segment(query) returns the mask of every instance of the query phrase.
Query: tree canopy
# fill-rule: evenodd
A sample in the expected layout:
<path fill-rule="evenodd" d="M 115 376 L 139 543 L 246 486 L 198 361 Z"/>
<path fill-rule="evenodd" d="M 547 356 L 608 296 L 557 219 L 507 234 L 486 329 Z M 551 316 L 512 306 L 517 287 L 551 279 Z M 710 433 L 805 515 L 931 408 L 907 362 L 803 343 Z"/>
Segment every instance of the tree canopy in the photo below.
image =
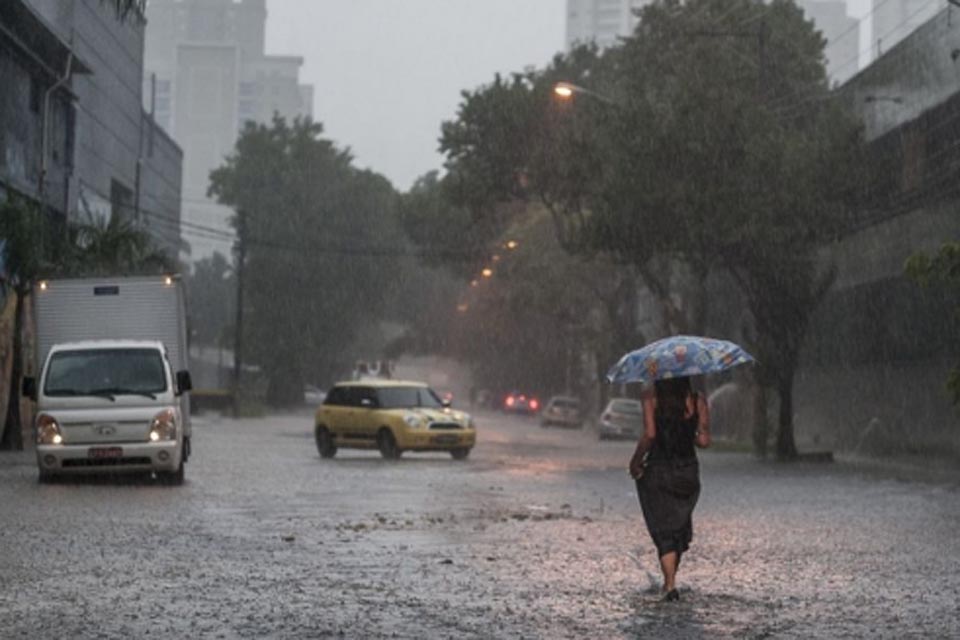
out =
<path fill-rule="evenodd" d="M 580 253 L 600 252 L 634 268 L 662 307 L 664 333 L 704 332 L 709 322 L 707 281 L 711 274 L 726 274 L 737 282 L 750 317 L 742 332 L 764 366 L 759 371 L 762 383 L 776 388 L 781 404 L 777 454 L 785 459 L 797 455 L 792 432 L 792 383 L 809 317 L 831 282 L 831 268 L 819 262 L 817 248 L 834 234 L 858 197 L 862 176 L 863 137 L 858 124 L 833 100 L 824 67 L 824 38 L 789 0 L 663 0 L 643 7 L 635 34 L 603 52 L 584 46 L 555 58 L 546 68 L 514 75 L 466 93 L 455 120 L 443 125 L 441 140 L 454 202 L 502 229 L 506 203 L 539 201 L 552 214 L 555 230 L 565 249 Z M 559 80 L 573 88 L 569 99 L 561 102 L 552 91 Z"/>
<path fill-rule="evenodd" d="M 247 123 L 226 163 L 211 173 L 210 194 L 239 213 L 232 219 L 247 253 L 244 288 L 245 325 L 242 332 L 253 363 L 261 366 L 268 380 L 267 399 L 272 404 L 282 405 L 302 401 L 303 381 L 327 382 L 355 358 L 353 340 L 367 327 L 383 318 L 403 277 L 397 261 L 407 250 L 398 227 L 395 190 L 383 176 L 355 168 L 349 153 L 322 136 L 322 125 L 305 118 L 288 122 L 277 116 L 270 125 Z"/>

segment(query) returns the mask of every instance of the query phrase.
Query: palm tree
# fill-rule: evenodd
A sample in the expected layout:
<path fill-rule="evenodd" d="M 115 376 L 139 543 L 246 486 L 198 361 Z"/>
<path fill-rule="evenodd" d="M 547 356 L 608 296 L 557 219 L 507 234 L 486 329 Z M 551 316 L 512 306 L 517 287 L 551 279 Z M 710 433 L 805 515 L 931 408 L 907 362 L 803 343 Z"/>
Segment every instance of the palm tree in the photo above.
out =
<path fill-rule="evenodd" d="M 13 332 L 13 365 L 9 382 L 8 405 L 0 445 L 0 449 L 22 449 L 20 402 L 20 386 L 23 373 L 23 334 L 26 303 L 34 281 L 41 277 L 58 275 L 74 277 L 111 275 L 158 274 L 174 270 L 176 263 L 156 247 L 150 235 L 130 222 L 114 217 L 109 222 L 97 221 L 73 225 L 69 230 L 69 245 L 53 248 L 50 237 L 51 225 L 36 204 L 19 197 L 13 197 L 0 204 L 0 241 L 5 249 L 6 274 L 0 273 L 0 288 L 14 295 L 16 302 Z M 49 259 L 53 254 L 57 257 L 56 261 Z"/>
<path fill-rule="evenodd" d="M 108 221 L 93 221 L 74 225 L 71 229 L 71 245 L 67 258 L 60 263 L 60 270 L 75 276 L 97 276 L 123 274 L 157 274 L 173 270 L 177 266 L 164 252 L 157 247 L 149 234 L 131 222 L 115 216 Z"/>

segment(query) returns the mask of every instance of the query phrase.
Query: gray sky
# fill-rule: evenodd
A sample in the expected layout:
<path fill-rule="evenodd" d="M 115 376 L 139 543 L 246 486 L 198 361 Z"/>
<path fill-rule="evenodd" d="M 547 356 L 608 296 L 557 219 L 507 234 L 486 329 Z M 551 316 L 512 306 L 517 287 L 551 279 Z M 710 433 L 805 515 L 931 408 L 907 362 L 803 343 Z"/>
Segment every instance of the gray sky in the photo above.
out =
<path fill-rule="evenodd" d="M 305 58 L 300 81 L 315 85 L 315 118 L 324 124 L 327 136 L 352 149 L 358 166 L 370 168 L 387 176 L 398 189 L 406 190 L 419 175 L 442 166 L 442 157 L 436 151 L 441 121 L 454 118 L 461 91 L 491 81 L 495 72 L 521 71 L 527 65 L 542 66 L 564 46 L 566 0 L 268 0 L 267 53 L 300 55 Z"/>
<path fill-rule="evenodd" d="M 267 47 L 268 53 L 300 55 L 306 58 L 300 79 L 315 86 L 315 116 L 326 127 L 326 135 L 353 151 L 358 166 L 368 167 L 387 176 L 397 188 L 406 190 L 417 176 L 442 166 L 442 158 L 436 150 L 441 121 L 454 118 L 461 90 L 489 82 L 496 72 L 518 71 L 529 65 L 542 66 L 564 46 L 566 0 L 268 0 Z M 847 0 L 848 14 L 859 19 L 869 14 L 872 0 Z M 861 51 L 865 47 L 869 18 L 861 26 Z"/>

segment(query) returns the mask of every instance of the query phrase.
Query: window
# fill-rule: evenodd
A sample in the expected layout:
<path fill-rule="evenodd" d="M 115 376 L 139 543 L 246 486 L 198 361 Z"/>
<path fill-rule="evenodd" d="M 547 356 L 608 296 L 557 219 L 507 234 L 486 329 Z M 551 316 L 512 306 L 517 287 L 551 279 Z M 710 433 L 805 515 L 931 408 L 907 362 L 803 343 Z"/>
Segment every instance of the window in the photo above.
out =
<path fill-rule="evenodd" d="M 150 395 L 166 391 L 167 385 L 163 359 L 158 349 L 94 349 L 56 352 L 51 358 L 45 381 L 45 396 L 70 396 L 108 394 L 125 394 Z"/>
<path fill-rule="evenodd" d="M 122 220 L 129 220 L 133 218 L 134 212 L 133 191 L 117 180 L 111 180 L 111 215 L 113 219 Z"/>

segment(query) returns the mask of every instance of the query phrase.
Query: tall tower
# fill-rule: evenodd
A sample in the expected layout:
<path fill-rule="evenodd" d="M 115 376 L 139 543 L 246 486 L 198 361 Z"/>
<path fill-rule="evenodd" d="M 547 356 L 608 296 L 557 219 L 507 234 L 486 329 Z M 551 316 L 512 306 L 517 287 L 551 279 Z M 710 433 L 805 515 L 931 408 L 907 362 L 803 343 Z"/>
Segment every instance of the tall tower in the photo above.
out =
<path fill-rule="evenodd" d="M 619 37 L 630 36 L 638 21 L 634 11 L 650 3 L 651 0 L 567 0 L 567 20 L 566 43 L 568 49 L 579 43 L 595 42 L 601 48 L 609 47 L 617 43 Z"/>
<path fill-rule="evenodd" d="M 195 260 L 210 256 L 215 250 L 228 255 L 232 245 L 231 210 L 207 198 L 210 172 L 223 164 L 225 158 L 233 151 L 239 132 L 247 122 L 268 123 L 275 113 L 289 120 L 299 116 L 312 116 L 312 87 L 299 84 L 299 71 L 304 60 L 296 56 L 272 56 L 265 53 L 266 0 L 152 0 L 148 4 L 145 55 L 147 109 L 155 108 L 157 121 L 184 149 L 183 202 L 184 239 L 191 245 L 190 259 Z"/>
<path fill-rule="evenodd" d="M 797 4 L 804 10 L 805 17 L 813 22 L 816 29 L 821 32 L 827 43 L 825 50 L 827 73 L 832 83 L 842 83 L 857 73 L 859 66 L 859 21 L 847 15 L 846 4 L 843 0 L 797 0 Z"/>

